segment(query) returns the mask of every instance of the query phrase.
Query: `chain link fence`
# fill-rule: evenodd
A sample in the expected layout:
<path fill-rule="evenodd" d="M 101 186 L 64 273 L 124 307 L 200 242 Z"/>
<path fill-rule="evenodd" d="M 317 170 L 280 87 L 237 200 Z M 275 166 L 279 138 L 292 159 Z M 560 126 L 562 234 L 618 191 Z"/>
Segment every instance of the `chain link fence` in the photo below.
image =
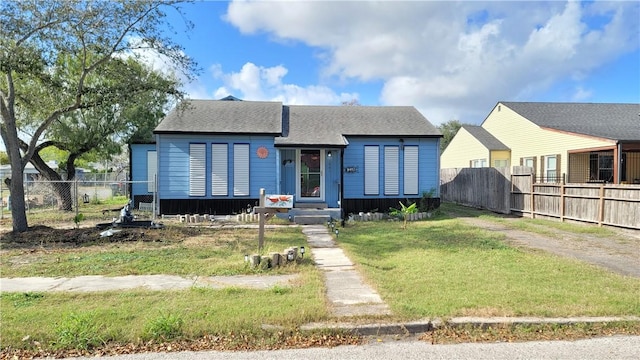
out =
<path fill-rule="evenodd" d="M 156 193 L 148 193 L 149 183 L 145 181 L 114 181 L 106 174 L 90 174 L 94 175 L 104 175 L 101 181 L 95 177 L 81 178 L 70 181 L 53 181 L 38 179 L 27 179 L 24 184 L 26 214 L 29 226 L 59 222 L 99 221 L 109 220 L 119 215 L 119 211 L 131 200 L 135 214 L 142 217 L 155 218 Z M 11 216 L 12 199 L 9 189 L 4 182 L 0 188 L 0 218 L 8 220 Z"/>

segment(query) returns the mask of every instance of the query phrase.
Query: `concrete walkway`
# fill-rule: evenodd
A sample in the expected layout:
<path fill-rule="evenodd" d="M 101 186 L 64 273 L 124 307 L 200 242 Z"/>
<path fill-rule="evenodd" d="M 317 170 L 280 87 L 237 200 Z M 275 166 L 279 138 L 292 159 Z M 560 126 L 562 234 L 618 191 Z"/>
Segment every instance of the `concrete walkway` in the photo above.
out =
<path fill-rule="evenodd" d="M 323 271 L 325 278 L 325 285 L 327 289 L 327 298 L 331 306 L 331 314 L 336 317 L 349 316 L 378 315 L 385 315 L 390 314 L 390 310 L 380 297 L 370 286 L 365 283 L 360 275 L 355 269 L 352 262 L 336 244 L 324 225 L 304 225 L 302 231 L 306 235 L 316 266 Z"/>

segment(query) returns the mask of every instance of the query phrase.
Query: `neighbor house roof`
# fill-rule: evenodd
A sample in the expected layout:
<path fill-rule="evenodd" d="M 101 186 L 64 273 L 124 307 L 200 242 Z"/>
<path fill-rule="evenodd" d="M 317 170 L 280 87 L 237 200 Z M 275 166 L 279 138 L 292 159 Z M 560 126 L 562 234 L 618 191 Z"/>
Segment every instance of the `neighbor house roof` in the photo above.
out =
<path fill-rule="evenodd" d="M 287 106 L 285 110 L 285 131 L 282 136 L 275 139 L 275 144 L 281 146 L 307 145 L 346 146 L 348 143 L 344 136 L 383 136 L 406 137 L 442 137 L 441 133 L 419 112 L 413 107 L 407 106 Z"/>
<path fill-rule="evenodd" d="M 505 145 L 491 134 L 485 129 L 480 126 L 472 125 L 462 125 L 462 127 L 482 144 L 483 146 L 489 150 L 510 150 L 510 148 Z"/>
<path fill-rule="evenodd" d="M 310 145 L 325 146 L 347 146 L 346 136 L 442 137 L 441 133 L 419 112 L 414 107 L 406 106 L 389 107 L 351 106 L 284 106 L 279 102 L 229 101 L 211 100 L 190 100 L 185 107 L 172 110 L 155 129 L 154 133 L 195 133 L 210 134 L 233 133 L 243 134 L 254 133 L 280 135 L 275 138 L 275 145 L 284 146 Z"/>
<path fill-rule="evenodd" d="M 153 133 L 196 133 L 219 134 L 235 133 L 242 134 L 254 133 L 265 134 L 280 134 L 282 130 L 282 103 L 277 102 L 208 100 L 188 100 L 170 112 L 155 129 Z"/>
<path fill-rule="evenodd" d="M 621 141 L 640 141 L 640 104 L 594 103 L 558 103 L 536 102 L 500 102 L 538 126 L 558 130 L 597 137 Z"/>

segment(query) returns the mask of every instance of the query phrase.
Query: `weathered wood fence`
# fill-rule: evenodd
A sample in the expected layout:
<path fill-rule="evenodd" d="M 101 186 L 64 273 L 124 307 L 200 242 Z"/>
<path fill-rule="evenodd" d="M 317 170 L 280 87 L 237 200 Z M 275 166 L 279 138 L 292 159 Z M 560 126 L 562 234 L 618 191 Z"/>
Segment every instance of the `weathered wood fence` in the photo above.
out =
<path fill-rule="evenodd" d="M 640 185 L 588 184 L 536 183 L 530 167 L 513 167 L 513 174 L 507 169 L 479 168 L 441 169 L 441 196 L 442 200 L 504 213 L 511 213 L 534 218 L 549 218 L 564 221 L 569 220 L 636 229 L 640 229 Z"/>

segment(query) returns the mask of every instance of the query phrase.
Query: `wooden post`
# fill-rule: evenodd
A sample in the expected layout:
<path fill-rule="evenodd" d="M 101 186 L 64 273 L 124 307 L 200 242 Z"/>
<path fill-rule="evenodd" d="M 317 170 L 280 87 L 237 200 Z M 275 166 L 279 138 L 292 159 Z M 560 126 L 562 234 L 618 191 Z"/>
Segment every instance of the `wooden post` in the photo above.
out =
<path fill-rule="evenodd" d="M 263 248 L 264 242 L 264 235 L 265 217 L 265 213 L 264 211 L 260 211 L 259 216 L 259 241 L 258 246 L 259 252 L 261 252 Z M 260 191 L 259 206 L 260 208 L 264 208 L 265 204 L 265 189 L 261 187 Z"/>
<path fill-rule="evenodd" d="M 533 174 L 531 174 L 530 177 L 530 182 L 531 186 L 530 189 L 531 189 L 530 201 L 531 219 L 535 218 L 535 196 L 534 192 L 535 188 L 535 179 Z"/>
<path fill-rule="evenodd" d="M 563 182 L 560 186 L 560 202 L 559 206 L 560 206 L 559 212 L 560 216 L 560 221 L 564 223 L 565 205 L 565 187 L 564 180 Z"/>
<path fill-rule="evenodd" d="M 605 197 L 604 199 L 605 191 L 605 185 L 603 184 L 604 185 L 600 185 L 599 194 L 599 201 L 598 222 L 598 226 L 602 228 L 604 216 L 604 211 Z"/>

